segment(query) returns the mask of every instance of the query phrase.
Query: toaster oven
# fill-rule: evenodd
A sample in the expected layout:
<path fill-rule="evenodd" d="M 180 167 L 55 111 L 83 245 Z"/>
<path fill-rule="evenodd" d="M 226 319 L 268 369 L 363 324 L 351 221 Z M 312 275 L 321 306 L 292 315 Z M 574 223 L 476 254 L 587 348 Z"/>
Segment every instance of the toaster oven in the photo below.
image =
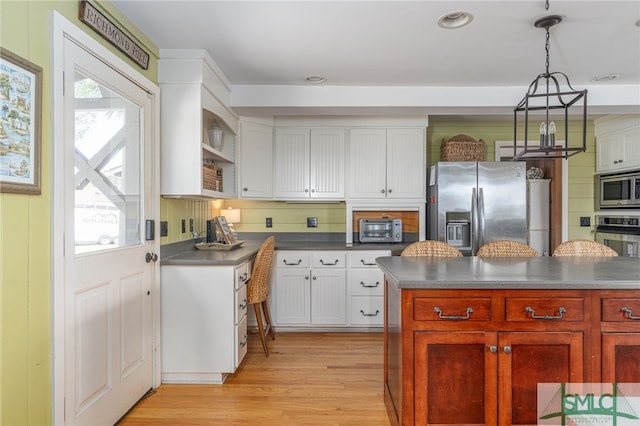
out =
<path fill-rule="evenodd" d="M 363 218 L 359 220 L 359 241 L 362 243 L 370 243 L 374 242 L 379 243 L 389 243 L 402 242 L 403 233 L 402 226 L 402 220 L 400 219 L 383 218 L 379 219 L 367 219 Z"/>

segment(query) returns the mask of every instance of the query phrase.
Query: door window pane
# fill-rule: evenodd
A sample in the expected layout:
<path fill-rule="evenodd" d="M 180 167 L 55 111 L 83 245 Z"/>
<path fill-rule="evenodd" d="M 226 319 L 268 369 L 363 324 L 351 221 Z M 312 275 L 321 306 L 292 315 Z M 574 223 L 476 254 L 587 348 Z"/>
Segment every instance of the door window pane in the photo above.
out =
<path fill-rule="evenodd" d="M 141 214 L 141 172 L 140 168 L 141 152 L 141 108 L 88 76 L 76 71 L 74 92 L 75 126 L 75 208 L 74 213 L 75 233 L 75 253 L 81 253 L 140 244 Z"/>

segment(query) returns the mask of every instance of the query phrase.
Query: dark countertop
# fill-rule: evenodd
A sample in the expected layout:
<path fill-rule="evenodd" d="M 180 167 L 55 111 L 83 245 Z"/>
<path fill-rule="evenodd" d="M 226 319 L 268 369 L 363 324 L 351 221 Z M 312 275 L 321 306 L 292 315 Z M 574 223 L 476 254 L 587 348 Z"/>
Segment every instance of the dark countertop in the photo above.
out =
<path fill-rule="evenodd" d="M 263 241 L 259 240 L 246 240 L 241 247 L 229 251 L 207 250 L 200 250 L 196 249 L 193 241 L 188 241 L 162 246 L 161 253 L 161 265 L 198 265 L 219 266 L 238 265 L 254 257 L 257 253 Z M 327 241 L 284 241 L 276 239 L 275 250 L 312 250 L 316 251 L 325 250 L 391 250 L 392 255 L 399 255 L 402 250 L 409 243 L 380 244 L 378 243 L 366 244 L 355 243 L 348 246 L 345 242 Z"/>
<path fill-rule="evenodd" d="M 477 257 L 443 258 L 393 256 L 377 258 L 376 262 L 391 283 L 402 289 L 640 289 L 640 260 L 636 258 L 620 257 L 605 258 L 567 257 L 540 257 L 523 259 L 505 258 L 484 259 Z"/>

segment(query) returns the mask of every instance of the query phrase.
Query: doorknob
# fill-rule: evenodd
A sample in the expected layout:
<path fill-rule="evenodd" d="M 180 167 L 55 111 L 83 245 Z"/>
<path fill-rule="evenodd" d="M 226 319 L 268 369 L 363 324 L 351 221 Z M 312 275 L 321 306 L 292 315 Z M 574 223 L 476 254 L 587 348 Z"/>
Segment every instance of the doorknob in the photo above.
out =
<path fill-rule="evenodd" d="M 151 261 L 156 262 L 158 258 L 157 254 L 155 253 L 148 253 L 150 252 L 146 253 L 145 258 L 146 263 L 150 263 Z"/>

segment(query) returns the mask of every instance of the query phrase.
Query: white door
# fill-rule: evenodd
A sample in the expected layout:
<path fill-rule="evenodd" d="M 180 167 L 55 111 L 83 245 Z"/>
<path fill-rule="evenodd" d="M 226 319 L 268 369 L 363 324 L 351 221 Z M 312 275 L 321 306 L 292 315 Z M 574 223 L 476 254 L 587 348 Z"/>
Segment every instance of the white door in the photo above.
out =
<path fill-rule="evenodd" d="M 344 198 L 345 190 L 345 133 L 344 129 L 324 128 L 311 129 L 310 142 L 310 198 L 329 198 L 340 199 Z"/>
<path fill-rule="evenodd" d="M 154 241 L 146 241 L 145 219 L 154 217 L 153 185 L 152 125 L 153 105 L 151 96 L 136 84 L 69 39 L 64 40 L 64 167 L 55 174 L 57 179 L 64 177 L 64 196 L 64 362 L 65 424 L 80 425 L 112 425 L 153 386 L 153 361 L 152 281 L 155 271 Z"/>
<path fill-rule="evenodd" d="M 310 191 L 309 184 L 309 178 L 310 132 L 308 128 L 283 128 L 276 129 L 275 138 L 275 168 L 274 172 L 275 192 L 275 197 L 279 199 L 288 199 L 309 198 Z"/>

